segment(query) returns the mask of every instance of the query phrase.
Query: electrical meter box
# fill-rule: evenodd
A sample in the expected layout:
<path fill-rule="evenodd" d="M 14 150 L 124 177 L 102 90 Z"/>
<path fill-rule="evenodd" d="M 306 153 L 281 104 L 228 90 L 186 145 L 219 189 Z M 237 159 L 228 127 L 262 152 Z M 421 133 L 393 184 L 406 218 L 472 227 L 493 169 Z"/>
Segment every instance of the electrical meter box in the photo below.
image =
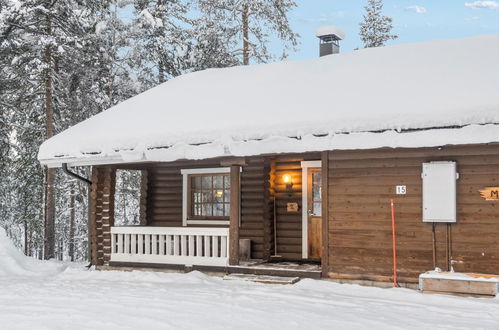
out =
<path fill-rule="evenodd" d="M 458 177 L 456 170 L 456 162 L 430 162 L 428 163 L 423 163 L 422 175 L 423 185 L 423 222 L 456 222 L 456 181 Z"/>

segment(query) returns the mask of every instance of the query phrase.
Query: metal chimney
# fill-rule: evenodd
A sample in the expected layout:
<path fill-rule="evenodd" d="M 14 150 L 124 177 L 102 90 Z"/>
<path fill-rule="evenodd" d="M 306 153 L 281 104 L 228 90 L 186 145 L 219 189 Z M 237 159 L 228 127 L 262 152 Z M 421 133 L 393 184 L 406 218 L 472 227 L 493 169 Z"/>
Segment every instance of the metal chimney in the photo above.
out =
<path fill-rule="evenodd" d="M 342 30 L 335 26 L 325 26 L 316 30 L 316 35 L 320 40 L 320 57 L 327 55 L 335 54 L 339 53 L 340 49 L 339 41 L 345 39 L 345 34 Z"/>

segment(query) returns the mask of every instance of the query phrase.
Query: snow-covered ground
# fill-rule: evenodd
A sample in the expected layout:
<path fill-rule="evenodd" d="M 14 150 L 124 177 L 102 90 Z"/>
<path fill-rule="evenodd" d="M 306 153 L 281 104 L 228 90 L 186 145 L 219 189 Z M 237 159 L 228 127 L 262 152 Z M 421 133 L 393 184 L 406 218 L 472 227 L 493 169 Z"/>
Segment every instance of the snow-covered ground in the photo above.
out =
<path fill-rule="evenodd" d="M 422 294 L 408 289 L 382 289 L 338 284 L 325 281 L 305 280 L 290 286 L 260 284 L 238 281 L 229 281 L 195 272 L 188 274 L 105 271 L 88 271 L 81 265 L 71 265 L 52 262 L 41 262 L 24 257 L 12 247 L 0 229 L 0 330 L 19 329 L 236 329 L 438 329 L 499 329 L 499 299 L 462 298 Z"/>

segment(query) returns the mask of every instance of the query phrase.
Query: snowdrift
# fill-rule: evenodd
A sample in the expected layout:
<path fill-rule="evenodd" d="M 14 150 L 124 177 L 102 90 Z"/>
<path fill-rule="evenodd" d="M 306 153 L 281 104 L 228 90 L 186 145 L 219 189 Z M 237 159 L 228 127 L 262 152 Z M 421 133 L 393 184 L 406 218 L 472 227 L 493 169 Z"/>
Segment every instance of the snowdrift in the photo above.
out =
<path fill-rule="evenodd" d="M 19 276 L 28 275 L 45 275 L 59 272 L 64 266 L 51 262 L 40 261 L 30 257 L 27 257 L 15 247 L 11 241 L 7 236 L 4 229 L 0 227 L 0 277 L 9 277 L 15 275 Z"/>

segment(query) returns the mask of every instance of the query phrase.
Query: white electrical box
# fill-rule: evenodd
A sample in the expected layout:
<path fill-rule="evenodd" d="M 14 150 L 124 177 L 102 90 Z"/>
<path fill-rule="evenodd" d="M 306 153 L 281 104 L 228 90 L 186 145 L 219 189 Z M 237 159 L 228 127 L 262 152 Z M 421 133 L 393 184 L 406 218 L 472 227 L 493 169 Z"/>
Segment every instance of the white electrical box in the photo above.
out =
<path fill-rule="evenodd" d="M 423 184 L 423 222 L 456 222 L 456 181 L 458 177 L 456 170 L 456 162 L 430 162 L 428 163 L 423 163 L 423 170 L 422 174 Z"/>

